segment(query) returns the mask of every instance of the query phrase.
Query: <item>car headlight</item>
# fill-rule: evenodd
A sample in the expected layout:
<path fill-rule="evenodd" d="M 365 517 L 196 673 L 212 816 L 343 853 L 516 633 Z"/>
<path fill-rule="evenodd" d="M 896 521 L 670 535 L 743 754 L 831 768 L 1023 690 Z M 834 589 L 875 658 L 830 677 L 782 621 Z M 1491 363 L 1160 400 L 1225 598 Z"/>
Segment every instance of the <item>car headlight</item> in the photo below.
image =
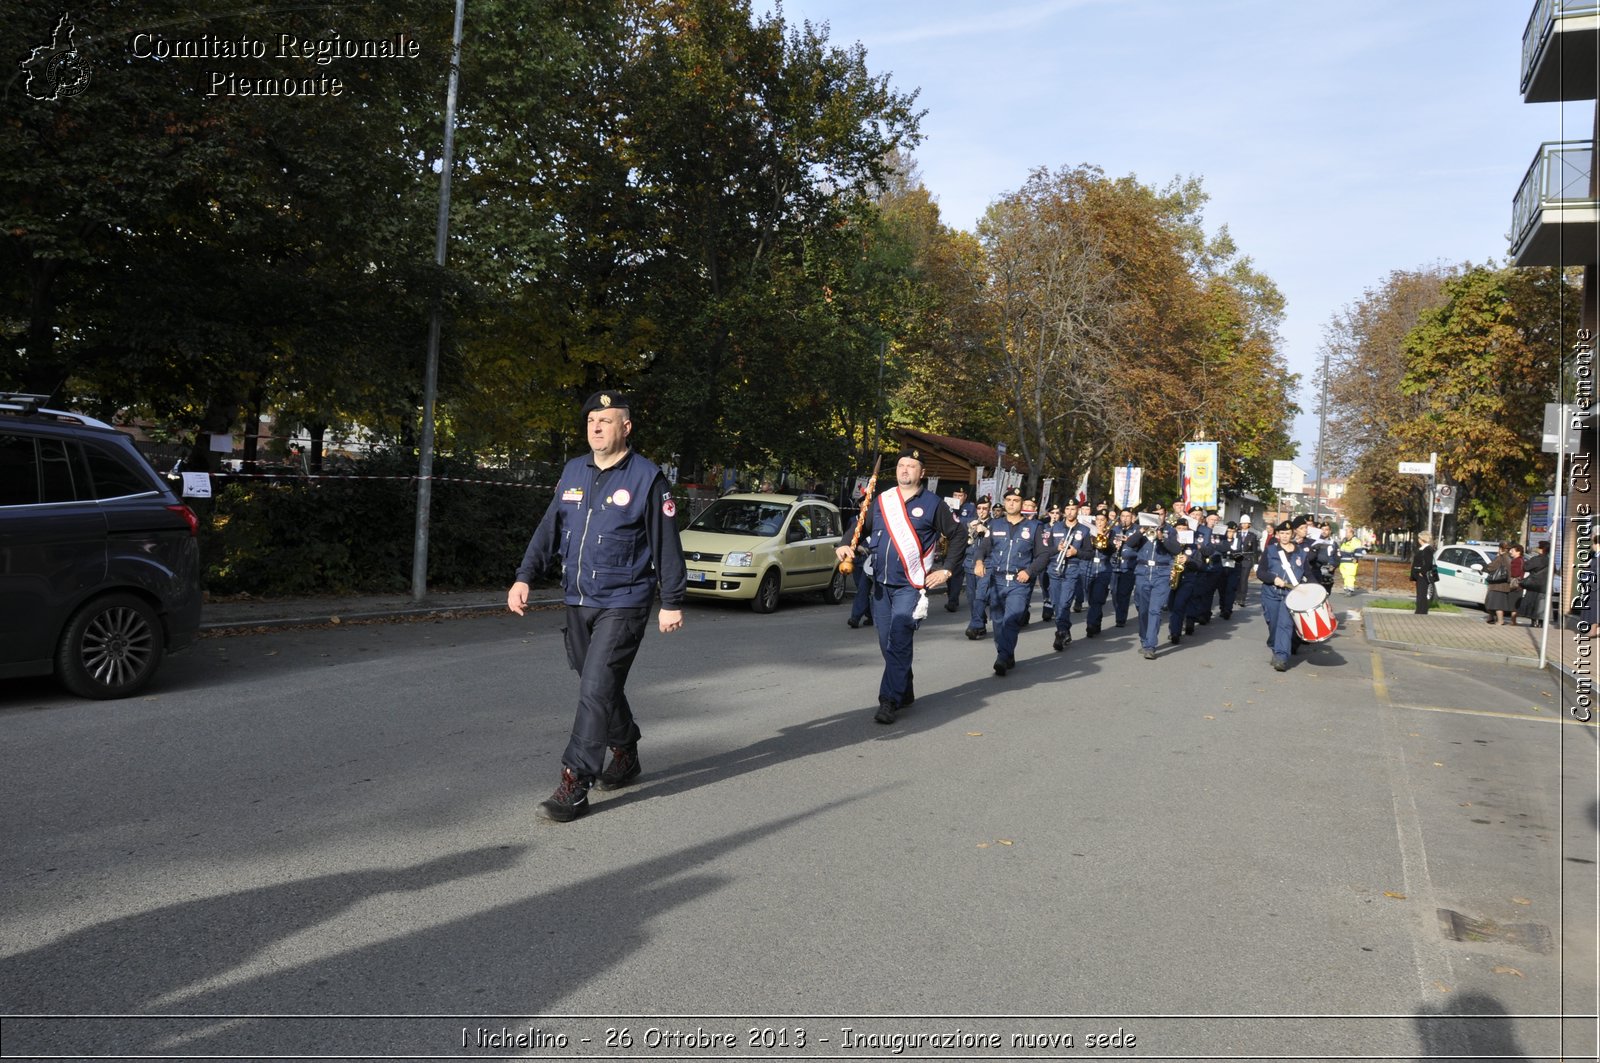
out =
<path fill-rule="evenodd" d="M 725 555 L 724 564 L 729 567 L 739 567 L 748 568 L 753 567 L 753 552 L 749 551 L 742 552 L 731 552 Z"/>

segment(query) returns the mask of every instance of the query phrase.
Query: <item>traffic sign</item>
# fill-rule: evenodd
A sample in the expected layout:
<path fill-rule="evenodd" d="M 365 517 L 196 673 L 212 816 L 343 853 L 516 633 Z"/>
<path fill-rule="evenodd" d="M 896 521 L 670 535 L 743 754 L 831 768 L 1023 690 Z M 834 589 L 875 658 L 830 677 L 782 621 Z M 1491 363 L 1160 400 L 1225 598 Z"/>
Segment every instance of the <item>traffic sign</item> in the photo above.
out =
<path fill-rule="evenodd" d="M 1451 514 L 1455 512 L 1457 497 L 1455 485 L 1441 484 L 1434 488 L 1433 512 L 1440 514 Z"/>
<path fill-rule="evenodd" d="M 1398 466 L 1399 474 L 1411 474 L 1431 476 L 1436 475 L 1436 465 L 1432 462 L 1409 462 L 1401 461 Z"/>

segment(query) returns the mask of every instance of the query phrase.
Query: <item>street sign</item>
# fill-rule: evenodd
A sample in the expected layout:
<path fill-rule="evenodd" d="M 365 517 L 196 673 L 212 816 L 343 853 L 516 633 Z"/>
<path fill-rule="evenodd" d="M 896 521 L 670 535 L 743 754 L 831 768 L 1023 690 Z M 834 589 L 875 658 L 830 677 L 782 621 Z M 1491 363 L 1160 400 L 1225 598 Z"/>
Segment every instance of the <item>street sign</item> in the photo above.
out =
<path fill-rule="evenodd" d="M 1273 460 L 1272 487 L 1278 490 L 1292 490 L 1294 486 L 1293 462 L 1285 460 Z"/>
<path fill-rule="evenodd" d="M 1399 474 L 1411 474 L 1431 476 L 1436 475 L 1436 465 L 1432 462 L 1403 462 L 1399 463 L 1398 468 Z"/>
<path fill-rule="evenodd" d="M 1562 427 L 1565 426 L 1567 435 L 1566 450 L 1570 453 L 1578 452 L 1580 445 L 1580 437 L 1578 429 L 1574 423 L 1574 414 L 1578 412 L 1575 406 L 1546 403 L 1544 407 L 1543 428 L 1541 450 L 1545 453 L 1557 453 L 1560 448 Z"/>
<path fill-rule="evenodd" d="M 1434 488 L 1433 512 L 1440 514 L 1453 514 L 1456 508 L 1457 494 L 1455 485 L 1441 484 Z"/>

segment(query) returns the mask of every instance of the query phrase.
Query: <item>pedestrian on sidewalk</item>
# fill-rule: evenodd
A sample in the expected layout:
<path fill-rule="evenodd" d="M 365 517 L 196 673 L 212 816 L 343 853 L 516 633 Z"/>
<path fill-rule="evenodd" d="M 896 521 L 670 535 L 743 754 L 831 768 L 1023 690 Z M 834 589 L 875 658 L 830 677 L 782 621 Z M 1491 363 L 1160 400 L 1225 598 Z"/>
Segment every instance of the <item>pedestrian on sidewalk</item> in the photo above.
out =
<path fill-rule="evenodd" d="M 1485 610 L 1489 615 L 1486 622 L 1503 626 L 1507 624 L 1506 614 L 1513 608 L 1515 599 L 1520 598 L 1520 594 L 1512 595 L 1512 565 L 1514 544 L 1501 542 L 1495 557 L 1484 574 L 1488 587 L 1485 602 Z"/>
<path fill-rule="evenodd" d="M 1517 612 L 1530 618 L 1532 627 L 1542 627 L 1545 622 L 1545 598 L 1550 562 L 1548 541 L 1540 541 L 1536 547 L 1536 552 L 1524 558 L 1524 574 L 1522 580 L 1522 595 Z"/>
<path fill-rule="evenodd" d="M 628 447 L 633 426 L 627 399 L 617 391 L 598 391 L 582 407 L 591 454 L 567 461 L 550 505 L 530 541 L 506 600 L 509 611 L 524 616 L 531 581 L 561 566 L 566 610 L 564 633 L 568 664 L 580 674 L 578 706 L 557 789 L 538 809 L 544 817 L 564 823 L 588 812 L 588 789 L 612 790 L 631 783 L 641 772 L 636 748 L 640 735 L 623 688 L 643 638 L 652 601 L 659 586 L 661 601 L 657 627 L 664 634 L 681 629 L 687 575 L 675 521 L 676 504 L 661 469 Z M 607 746 L 613 758 L 604 764 Z"/>
<path fill-rule="evenodd" d="M 1409 577 L 1415 586 L 1415 615 L 1427 615 L 1438 575 L 1434 562 L 1434 554 L 1431 533 L 1425 531 L 1416 534 L 1417 549 L 1413 553 Z"/>

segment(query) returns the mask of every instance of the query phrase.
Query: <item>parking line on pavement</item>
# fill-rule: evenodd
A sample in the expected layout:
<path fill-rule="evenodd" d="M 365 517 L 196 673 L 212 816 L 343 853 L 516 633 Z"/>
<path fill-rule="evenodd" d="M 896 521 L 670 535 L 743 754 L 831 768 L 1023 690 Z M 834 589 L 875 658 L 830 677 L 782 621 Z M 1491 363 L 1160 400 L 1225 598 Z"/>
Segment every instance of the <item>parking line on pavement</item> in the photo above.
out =
<path fill-rule="evenodd" d="M 1531 714 L 1441 706 L 1389 702 L 1390 707 L 1398 709 L 1521 720 L 1546 723 L 1565 724 L 1594 727 L 1596 722 L 1584 722 L 1564 716 L 1540 716 Z"/>

